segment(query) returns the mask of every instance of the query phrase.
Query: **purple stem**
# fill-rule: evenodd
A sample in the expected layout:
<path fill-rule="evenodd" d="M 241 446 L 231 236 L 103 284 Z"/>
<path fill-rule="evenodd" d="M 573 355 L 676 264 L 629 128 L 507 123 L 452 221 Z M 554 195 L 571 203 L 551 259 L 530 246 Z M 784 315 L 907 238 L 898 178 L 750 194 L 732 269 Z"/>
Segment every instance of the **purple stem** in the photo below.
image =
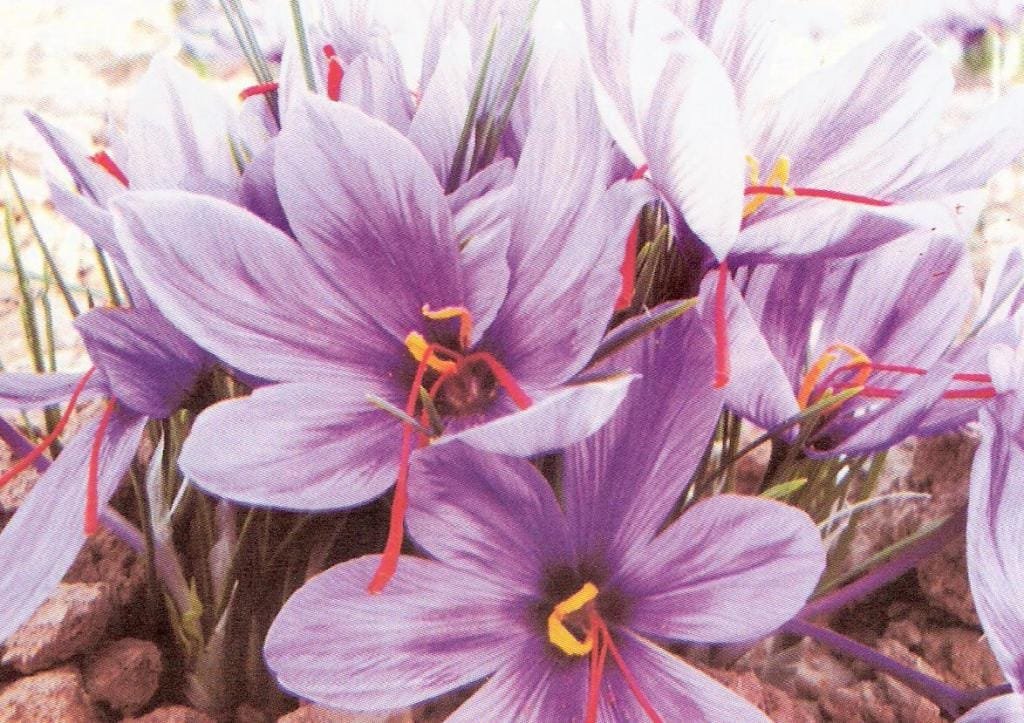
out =
<path fill-rule="evenodd" d="M 0 420 L 0 439 L 9 446 L 16 460 L 26 457 L 34 448 L 34 445 L 12 425 L 1 417 Z M 50 464 L 50 461 L 41 455 L 32 463 L 39 473 L 44 473 Z"/>
<path fill-rule="evenodd" d="M 915 542 L 895 557 L 854 581 L 823 596 L 807 604 L 796 616 L 801 619 L 808 619 L 833 612 L 850 603 L 861 599 L 911 570 L 920 562 L 942 548 L 950 540 L 959 535 L 963 534 L 966 528 L 966 506 L 962 506 L 938 527 L 926 536 Z"/>
<path fill-rule="evenodd" d="M 795 618 L 782 627 L 782 631 L 796 635 L 809 637 L 843 654 L 866 663 L 874 669 L 890 675 L 933 702 L 945 712 L 954 718 L 979 702 L 978 695 L 983 692 L 991 692 L 998 689 L 988 689 L 966 693 L 928 675 L 900 663 L 859 642 L 833 631 L 820 627 L 801 619 Z"/>

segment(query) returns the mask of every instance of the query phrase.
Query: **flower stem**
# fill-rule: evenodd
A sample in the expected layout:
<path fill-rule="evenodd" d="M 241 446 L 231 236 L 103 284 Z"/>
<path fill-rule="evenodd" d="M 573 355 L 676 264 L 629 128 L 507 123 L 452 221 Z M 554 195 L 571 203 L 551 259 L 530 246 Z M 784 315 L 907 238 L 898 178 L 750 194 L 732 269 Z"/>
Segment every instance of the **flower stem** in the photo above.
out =
<path fill-rule="evenodd" d="M 950 540 L 959 535 L 963 534 L 966 528 L 966 506 L 962 506 L 933 531 L 913 544 L 894 558 L 854 581 L 809 603 L 797 614 L 798 618 L 805 620 L 833 612 L 854 601 L 861 599 L 911 570 L 920 562 L 939 550 Z"/>
<path fill-rule="evenodd" d="M 964 692 L 926 674 L 904 665 L 882 654 L 870 647 L 848 637 L 798 618 L 794 618 L 782 627 L 783 632 L 811 638 L 824 645 L 847 656 L 866 663 L 876 670 L 886 673 L 936 704 L 946 713 L 955 718 L 963 711 L 977 703 L 977 692 Z"/>

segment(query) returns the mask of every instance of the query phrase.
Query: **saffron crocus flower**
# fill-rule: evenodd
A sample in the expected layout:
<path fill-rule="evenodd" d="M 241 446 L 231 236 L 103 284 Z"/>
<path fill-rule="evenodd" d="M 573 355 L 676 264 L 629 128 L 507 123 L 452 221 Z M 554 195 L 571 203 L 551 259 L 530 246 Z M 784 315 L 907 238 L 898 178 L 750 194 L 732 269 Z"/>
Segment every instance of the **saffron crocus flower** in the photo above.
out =
<path fill-rule="evenodd" d="M 609 360 L 609 368 L 629 367 L 643 375 L 611 421 L 594 436 L 566 451 L 561 475 L 562 505 L 542 476 L 526 461 L 477 452 L 461 444 L 423 450 L 413 461 L 416 480 L 408 522 L 412 538 L 430 558 L 405 558 L 390 586 L 379 596 L 366 596 L 362 580 L 379 563 L 375 555 L 344 562 L 308 582 L 285 605 L 269 631 L 264 651 L 269 668 L 286 689 L 305 699 L 347 710 L 377 710 L 406 706 L 487 679 L 448 720 L 597 721 L 767 720 L 757 709 L 661 647 L 676 640 L 703 643 L 752 641 L 771 632 L 798 610 L 823 570 L 824 556 L 818 533 L 804 512 L 767 500 L 727 495 L 696 503 L 674 521 L 670 517 L 712 434 L 721 406 L 721 393 L 705 384 L 712 365 L 712 342 L 695 315 L 683 317 Z"/>
<path fill-rule="evenodd" d="M 863 385 L 863 391 L 841 407 L 809 442 L 816 451 L 829 454 L 863 454 L 890 447 L 911 434 L 928 435 L 952 430 L 977 417 L 978 410 L 996 393 L 986 372 L 988 351 L 996 344 L 1017 345 L 1021 338 L 1021 286 L 1024 282 L 1019 251 L 1012 251 L 991 269 L 971 336 L 956 345 L 952 340 L 962 329 L 971 283 L 962 259 L 945 269 L 933 263 L 930 282 L 923 273 L 914 275 L 918 281 L 908 284 L 904 294 L 925 294 L 916 301 L 881 306 L 887 320 L 879 329 L 898 329 L 883 349 L 863 355 L 868 359 L 850 360 L 849 369 L 817 378 L 817 386 L 830 375 L 840 386 Z M 926 265 L 943 257 L 931 252 L 920 257 Z M 905 312 L 920 306 L 920 311 Z M 930 295 L 927 304 L 920 301 Z M 895 266 L 888 266 L 890 276 Z M 955 282 L 955 275 L 965 277 Z"/>
<path fill-rule="evenodd" d="M 849 451 L 848 445 L 864 445 L 868 433 L 848 441 L 871 413 L 876 417 L 870 432 L 875 448 L 887 446 L 916 431 L 928 409 L 945 393 L 969 403 L 969 390 L 985 391 L 985 386 L 964 378 L 937 380 L 950 348 L 962 328 L 969 309 L 973 281 L 966 250 L 960 239 L 919 232 L 859 256 L 829 260 L 811 259 L 740 270 L 737 279 L 772 351 L 771 356 L 780 360 L 787 380 L 785 391 L 755 378 L 746 389 L 755 404 L 788 396 L 795 411 L 809 406 L 827 394 L 858 386 L 859 394 L 827 412 L 825 428 L 814 440 L 822 451 Z M 916 405 L 894 400 L 910 389 Z M 924 393 L 920 381 L 936 394 L 931 399 Z"/>
<path fill-rule="evenodd" d="M 276 149 L 276 183 L 296 241 L 239 208 L 212 198 L 180 193 L 125 194 L 114 201 L 119 234 L 132 267 L 158 307 L 197 344 L 240 371 L 274 382 L 247 398 L 217 404 L 199 416 L 179 460 L 184 471 L 207 491 L 244 502 L 306 511 L 350 507 L 378 497 L 398 479 L 388 551 L 395 560 L 400 543 L 409 453 L 423 431 L 436 438 L 434 444 L 458 438 L 482 449 L 526 456 L 563 446 L 595 432 L 621 400 L 631 379 L 622 376 L 583 384 L 571 381 L 593 355 L 609 319 L 619 283 L 620 239 L 643 203 L 643 182 L 620 182 L 585 207 L 590 180 L 566 181 L 590 151 L 582 146 L 566 146 L 568 129 L 577 129 L 575 97 L 534 136 L 516 172 L 514 209 L 504 223 L 486 225 L 471 239 L 458 239 L 442 187 L 421 154 L 396 130 L 348 105 L 310 97 L 289 110 Z M 422 422 L 420 431 L 380 409 L 381 401 Z"/>
<path fill-rule="evenodd" d="M 808 75 L 776 98 L 759 92 L 772 57 L 763 50 L 773 28 L 760 3 L 727 0 L 680 4 L 676 14 L 651 0 L 585 0 L 584 5 L 598 94 L 609 129 L 635 166 L 648 168 L 653 184 L 686 224 L 679 237 L 695 236 L 720 261 L 728 259 L 732 266 L 814 254 L 851 255 L 891 241 L 918 226 L 946 228 L 954 207 L 944 196 L 978 187 L 1024 149 L 1018 129 L 1024 119 L 1024 93 L 1015 92 L 982 113 L 964 128 L 938 140 L 931 138 L 954 86 L 950 67 L 935 47 L 917 34 L 886 34 L 871 40 L 835 64 Z"/>
<path fill-rule="evenodd" d="M 991 349 L 990 370 L 993 384 L 998 394 L 980 413 L 981 443 L 975 455 L 971 473 L 966 537 L 968 572 L 973 600 L 989 645 L 1014 692 L 985 701 L 959 720 L 977 723 L 990 721 L 1010 723 L 1024 718 L 1024 601 L 1020 594 L 1020 582 L 1024 573 L 1024 548 L 1021 544 L 1022 524 L 1021 506 L 1024 502 L 1024 487 L 1021 483 L 1024 472 L 1024 403 L 1021 396 L 1024 386 L 1024 357 L 1019 349 L 1000 344 Z"/>

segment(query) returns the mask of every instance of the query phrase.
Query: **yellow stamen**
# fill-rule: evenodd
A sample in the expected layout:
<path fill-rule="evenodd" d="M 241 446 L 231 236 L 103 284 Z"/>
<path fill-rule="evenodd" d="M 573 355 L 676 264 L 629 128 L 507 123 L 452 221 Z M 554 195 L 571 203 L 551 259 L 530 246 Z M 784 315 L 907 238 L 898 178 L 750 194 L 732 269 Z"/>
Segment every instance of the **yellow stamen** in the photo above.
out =
<path fill-rule="evenodd" d="M 751 155 L 747 155 L 744 157 L 749 168 L 749 185 L 754 186 L 760 185 L 760 163 L 757 158 Z"/>
<path fill-rule="evenodd" d="M 750 180 L 750 186 L 773 186 L 781 188 L 786 196 L 792 197 L 796 195 L 793 189 L 788 185 L 791 167 L 791 162 L 788 156 L 783 155 L 777 159 L 764 183 L 760 183 L 760 170 L 759 163 L 752 156 L 747 156 L 747 162 L 751 169 Z M 769 194 L 761 194 L 752 197 L 745 205 L 743 211 L 743 218 L 750 216 L 758 210 L 769 198 Z"/>
<path fill-rule="evenodd" d="M 434 320 L 443 320 L 455 318 L 459 318 L 459 339 L 462 351 L 464 351 L 469 348 L 472 328 L 472 317 L 469 311 L 465 307 L 457 306 L 448 306 L 435 310 L 431 310 L 429 304 L 424 304 L 422 308 L 422 312 L 425 317 Z"/>
<path fill-rule="evenodd" d="M 425 339 L 419 332 L 410 331 L 405 340 L 405 344 L 412 357 L 418 362 L 422 362 L 428 351 L 429 346 Z M 431 353 L 426 363 L 428 367 L 442 374 L 454 371 L 456 367 L 455 362 L 444 360 Z"/>
<path fill-rule="evenodd" d="M 594 646 L 593 634 L 589 633 L 584 641 L 580 641 L 564 626 L 564 620 L 566 616 L 581 609 L 588 603 L 595 599 L 598 593 L 598 589 L 592 582 L 587 582 L 574 594 L 556 605 L 553 609 L 548 619 L 548 635 L 550 642 L 568 655 L 581 656 L 589 654 Z"/>
<path fill-rule="evenodd" d="M 838 359 L 838 352 L 842 352 L 849 357 L 848 366 L 856 365 L 860 366 L 850 386 L 859 387 L 864 385 L 871 373 L 871 361 L 869 356 L 856 347 L 845 343 L 840 342 L 830 345 L 825 351 L 811 366 L 802 381 L 797 397 L 798 404 L 801 409 L 805 409 L 811 403 L 811 395 L 816 385 L 828 367 Z M 831 388 L 825 392 L 832 393 Z"/>

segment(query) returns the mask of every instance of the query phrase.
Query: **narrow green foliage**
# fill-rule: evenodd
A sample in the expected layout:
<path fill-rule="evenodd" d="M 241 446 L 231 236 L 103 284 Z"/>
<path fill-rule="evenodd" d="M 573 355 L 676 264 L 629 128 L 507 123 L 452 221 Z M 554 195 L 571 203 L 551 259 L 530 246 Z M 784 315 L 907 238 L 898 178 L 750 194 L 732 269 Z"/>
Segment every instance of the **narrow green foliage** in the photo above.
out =
<path fill-rule="evenodd" d="M 4 209 L 4 218 L 5 230 L 13 263 L 19 295 L 19 307 L 23 330 L 29 354 L 33 364 L 34 372 L 43 373 L 46 369 L 35 309 L 35 303 L 31 287 L 25 272 L 21 257 L 21 252 L 15 237 L 12 216 L 9 208 L 5 204 Z"/>
<path fill-rule="evenodd" d="M 115 279 L 114 273 L 104 252 L 98 247 L 94 247 L 95 257 L 102 276 L 108 299 L 112 305 L 119 307 L 124 306 L 124 301 L 118 289 L 118 285 Z M 87 288 L 85 293 L 89 293 Z"/>
<path fill-rule="evenodd" d="M 628 330 L 622 332 L 622 327 L 609 333 L 601 343 L 585 369 L 591 369 L 610 356 L 660 328 L 694 308 L 698 301 L 697 297 L 672 303 L 656 313 L 648 314 L 644 321 L 631 325 Z"/>
<path fill-rule="evenodd" d="M 9 157 L 5 156 L 3 164 L 6 175 L 19 205 L 27 220 L 33 236 L 37 243 L 70 312 L 73 318 L 80 314 L 79 308 L 72 295 L 48 247 L 44 242 L 19 186 L 11 170 Z"/>
<path fill-rule="evenodd" d="M 311 57 L 299 0 L 290 0 L 290 7 L 296 36 L 298 43 L 305 81 L 309 91 L 314 93 L 318 92 L 314 75 Z"/>
<path fill-rule="evenodd" d="M 444 428 L 443 422 L 440 415 L 437 410 L 433 400 L 428 392 L 425 388 L 421 387 L 419 391 L 420 402 L 429 422 L 431 437 L 435 437 L 443 434 Z"/>
<path fill-rule="evenodd" d="M 453 156 L 452 165 L 445 186 L 446 193 L 451 193 L 461 184 L 466 158 L 477 121 L 477 115 L 487 75 L 491 62 L 498 30 L 496 26 L 491 35 L 481 65 L 480 70 L 457 147 Z"/>
<path fill-rule="evenodd" d="M 762 492 L 760 496 L 768 499 L 783 500 L 799 490 L 808 482 L 807 478 L 798 478 L 775 485 Z"/>
<path fill-rule="evenodd" d="M 366 400 L 372 405 L 393 416 L 403 423 L 411 426 L 419 433 L 431 436 L 431 430 L 421 425 L 417 420 L 410 416 L 400 409 L 386 400 L 374 394 L 366 394 Z"/>

